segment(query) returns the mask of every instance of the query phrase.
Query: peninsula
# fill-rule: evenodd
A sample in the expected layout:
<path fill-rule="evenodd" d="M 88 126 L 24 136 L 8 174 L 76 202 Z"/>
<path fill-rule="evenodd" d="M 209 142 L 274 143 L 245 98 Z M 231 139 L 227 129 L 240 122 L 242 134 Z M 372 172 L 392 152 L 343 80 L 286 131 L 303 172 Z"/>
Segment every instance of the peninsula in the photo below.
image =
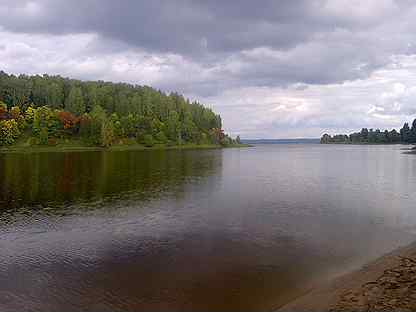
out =
<path fill-rule="evenodd" d="M 150 87 L 120 83 L 84 81 L 46 75 L 40 76 L 10 75 L 0 71 L 0 151 L 24 151 L 47 147 L 51 150 L 75 149 L 124 148 L 142 149 L 147 148 L 196 148 L 242 146 L 239 137 L 233 139 L 222 131 L 222 121 L 220 116 L 198 102 L 191 102 L 182 95 L 175 93 L 168 94 Z"/>

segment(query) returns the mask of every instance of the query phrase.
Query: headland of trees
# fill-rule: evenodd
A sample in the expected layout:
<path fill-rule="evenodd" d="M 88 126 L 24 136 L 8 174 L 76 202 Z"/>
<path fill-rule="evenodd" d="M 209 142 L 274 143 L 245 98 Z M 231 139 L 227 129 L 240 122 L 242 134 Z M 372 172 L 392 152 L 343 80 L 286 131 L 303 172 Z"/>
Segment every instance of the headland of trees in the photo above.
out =
<path fill-rule="evenodd" d="M 83 81 L 54 76 L 42 75 L 30 76 L 24 75 L 16 76 L 0 72 L 0 150 L 17 149 L 29 149 L 35 147 L 48 147 L 101 148 L 134 146 L 139 148 L 206 147 L 215 147 L 242 146 L 239 137 L 233 139 L 222 131 L 222 121 L 220 116 L 198 102 L 192 102 L 177 93 L 168 94 L 150 87 L 100 81 Z"/>
<path fill-rule="evenodd" d="M 348 135 L 344 134 L 339 134 L 332 136 L 328 134 L 324 134 L 320 139 L 321 144 L 416 144 L 416 118 L 410 127 L 408 123 L 405 123 L 402 128 L 398 131 L 394 129 L 390 131 L 386 130 L 382 131 L 378 129 L 375 130 L 371 129 L 363 128 L 360 132 L 356 132 Z"/>

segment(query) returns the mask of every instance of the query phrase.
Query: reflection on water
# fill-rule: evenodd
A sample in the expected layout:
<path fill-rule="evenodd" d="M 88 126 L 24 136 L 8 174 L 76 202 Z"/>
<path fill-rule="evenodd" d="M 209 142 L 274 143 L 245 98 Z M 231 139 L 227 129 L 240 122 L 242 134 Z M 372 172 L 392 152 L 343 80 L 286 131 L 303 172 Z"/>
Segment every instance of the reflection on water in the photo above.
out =
<path fill-rule="evenodd" d="M 181 192 L 181 187 L 187 180 L 200 178 L 214 173 L 221 168 L 221 158 L 211 152 L 199 153 L 195 157 L 195 151 L 158 151 L 144 152 L 127 151 L 125 152 L 81 152 L 59 153 L 11 154 L 0 155 L 0 207 L 5 207 L 9 209 L 25 207 L 62 208 L 62 206 L 78 203 L 82 204 L 97 201 L 132 197 L 138 200 L 157 198 L 164 192 Z"/>
<path fill-rule="evenodd" d="M 413 240 L 416 227 L 415 193 L 416 183 L 416 157 L 402 153 L 398 146 L 326 146 L 305 144 L 264 146 L 246 149 L 182 151 L 0 155 L 0 201 L 3 211 L 0 228 L 0 311 L 167 311 L 199 310 L 226 311 L 268 311 L 283 304 L 304 291 L 315 282 L 353 269 L 371 259 Z"/>

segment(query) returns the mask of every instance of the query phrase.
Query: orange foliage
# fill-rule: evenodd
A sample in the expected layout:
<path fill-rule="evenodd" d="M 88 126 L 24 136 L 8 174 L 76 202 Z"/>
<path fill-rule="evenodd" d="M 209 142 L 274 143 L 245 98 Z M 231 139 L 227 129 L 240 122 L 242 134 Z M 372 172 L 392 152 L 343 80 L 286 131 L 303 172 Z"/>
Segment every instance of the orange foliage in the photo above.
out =
<path fill-rule="evenodd" d="M 0 120 L 2 120 L 7 119 L 8 115 L 7 106 L 3 103 L 0 100 Z"/>
<path fill-rule="evenodd" d="M 224 130 L 219 128 L 214 128 L 213 131 L 216 137 L 220 140 L 224 139 L 225 137 Z"/>
<path fill-rule="evenodd" d="M 78 123 L 79 122 L 79 118 L 71 113 L 69 112 L 64 111 L 60 111 L 58 114 L 58 118 L 59 120 L 62 124 L 65 130 L 71 129 L 75 127 Z"/>

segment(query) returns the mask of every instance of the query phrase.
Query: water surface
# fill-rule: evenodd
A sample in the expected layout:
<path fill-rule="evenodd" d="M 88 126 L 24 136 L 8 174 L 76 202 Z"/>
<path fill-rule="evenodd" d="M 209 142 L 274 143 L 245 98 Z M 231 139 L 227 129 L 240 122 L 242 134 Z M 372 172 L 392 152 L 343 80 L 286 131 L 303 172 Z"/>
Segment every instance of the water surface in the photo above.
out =
<path fill-rule="evenodd" d="M 351 270 L 380 255 L 414 240 L 416 231 L 416 156 L 404 154 L 400 146 L 362 146 L 299 144 L 293 145 L 281 144 L 242 149 L 205 150 L 46 153 L 0 154 L 0 311 L 191 311 L 270 311 L 301 294 L 317 282 Z"/>

